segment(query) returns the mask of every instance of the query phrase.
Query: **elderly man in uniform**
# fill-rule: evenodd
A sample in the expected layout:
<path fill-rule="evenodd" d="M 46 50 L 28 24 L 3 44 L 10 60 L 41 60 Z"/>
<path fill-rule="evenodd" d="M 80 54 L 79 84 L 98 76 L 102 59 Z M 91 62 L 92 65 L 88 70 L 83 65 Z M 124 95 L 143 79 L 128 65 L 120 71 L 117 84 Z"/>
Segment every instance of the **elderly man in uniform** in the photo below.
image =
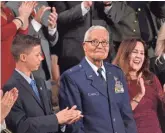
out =
<path fill-rule="evenodd" d="M 84 118 L 81 120 L 75 123 L 70 126 L 66 127 L 66 132 L 69 133 L 137 133 L 135 122 L 133 118 L 131 108 L 129 102 L 129 98 L 128 94 L 127 87 L 124 75 L 120 68 L 111 64 L 102 61 L 107 57 L 109 50 L 109 33 L 104 27 L 100 26 L 91 26 L 85 34 L 83 46 L 85 53 L 85 58 L 76 66 L 64 72 L 61 78 L 61 86 L 59 94 L 60 105 L 61 109 L 69 106 L 70 107 L 73 105 L 77 105 L 78 109 L 82 111 Z"/>

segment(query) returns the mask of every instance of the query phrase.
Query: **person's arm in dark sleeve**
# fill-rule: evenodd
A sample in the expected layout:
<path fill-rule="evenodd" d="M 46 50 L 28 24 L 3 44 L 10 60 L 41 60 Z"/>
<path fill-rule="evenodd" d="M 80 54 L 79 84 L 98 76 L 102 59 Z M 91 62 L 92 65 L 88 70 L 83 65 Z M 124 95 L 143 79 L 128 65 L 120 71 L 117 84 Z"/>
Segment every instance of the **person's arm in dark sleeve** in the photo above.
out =
<path fill-rule="evenodd" d="M 60 85 L 59 96 L 59 101 L 60 109 L 63 109 L 67 107 L 73 107 L 71 106 L 76 105 L 78 110 L 80 110 L 83 114 L 82 109 L 82 105 L 80 93 L 78 87 L 74 81 L 68 76 L 64 74 L 61 79 Z M 66 132 L 69 133 L 84 133 L 84 130 L 83 119 L 82 119 L 77 122 L 71 125 L 68 125 L 66 128 Z"/>
<path fill-rule="evenodd" d="M 52 114 L 44 116 L 32 117 L 28 117 L 26 116 L 24 108 L 22 102 L 18 96 L 18 98 L 16 102 L 12 108 L 9 114 L 6 118 L 6 123 L 9 129 L 12 129 L 13 132 L 22 133 L 29 133 L 50 132 L 57 132 L 58 130 L 58 122 L 57 118 L 55 114 Z M 3 91 L 4 89 L 4 92 L 11 90 L 14 86 L 12 85 L 10 86 L 4 86 Z M 34 108 L 35 110 L 35 107 Z"/>
<path fill-rule="evenodd" d="M 107 18 L 113 22 L 114 23 L 119 23 L 123 18 L 125 14 L 126 8 L 127 10 L 127 6 L 126 2 L 122 1 L 123 2 L 116 1 L 115 3 L 114 1 L 110 4 L 112 5 L 108 8 L 109 7 L 105 7 L 104 11 L 107 16 Z"/>

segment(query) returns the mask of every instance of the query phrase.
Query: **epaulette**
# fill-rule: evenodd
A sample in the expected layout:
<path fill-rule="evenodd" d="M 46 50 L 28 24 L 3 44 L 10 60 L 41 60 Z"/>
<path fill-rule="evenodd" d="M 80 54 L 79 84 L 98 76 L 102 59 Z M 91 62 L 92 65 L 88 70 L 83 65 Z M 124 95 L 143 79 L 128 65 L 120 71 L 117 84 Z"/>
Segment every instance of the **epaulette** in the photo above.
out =
<path fill-rule="evenodd" d="M 121 70 L 121 68 L 117 65 L 112 64 L 107 62 L 105 62 L 105 64 L 111 67 L 115 67 Z"/>

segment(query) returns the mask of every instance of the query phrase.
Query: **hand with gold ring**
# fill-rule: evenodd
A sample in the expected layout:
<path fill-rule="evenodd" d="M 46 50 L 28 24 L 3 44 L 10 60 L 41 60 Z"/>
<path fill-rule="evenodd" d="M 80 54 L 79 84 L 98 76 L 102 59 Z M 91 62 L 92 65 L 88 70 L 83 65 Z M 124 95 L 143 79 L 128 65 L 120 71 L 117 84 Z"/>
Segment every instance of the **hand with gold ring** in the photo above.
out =
<path fill-rule="evenodd" d="M 6 116 L 7 116 L 16 100 L 18 97 L 18 90 L 15 88 L 11 89 L 11 90 L 6 92 L 3 97 L 3 92 L 0 88 L 0 97 L 1 95 L 0 101 L 1 115 L 1 119 L 0 120 L 1 124 L 2 124 Z"/>

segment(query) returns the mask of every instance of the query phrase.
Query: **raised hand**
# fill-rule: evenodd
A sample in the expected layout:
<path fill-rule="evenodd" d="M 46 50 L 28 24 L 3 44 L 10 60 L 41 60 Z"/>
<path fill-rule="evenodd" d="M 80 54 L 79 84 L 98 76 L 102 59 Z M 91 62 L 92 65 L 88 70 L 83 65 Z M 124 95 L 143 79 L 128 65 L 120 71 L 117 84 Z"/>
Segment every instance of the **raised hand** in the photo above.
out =
<path fill-rule="evenodd" d="M 46 11 L 51 9 L 51 7 L 45 6 L 44 5 L 41 7 L 40 8 L 36 13 L 35 17 L 34 18 L 37 22 L 41 24 L 41 19 L 43 16 L 43 15 L 45 12 Z"/>
<path fill-rule="evenodd" d="M 111 4 L 113 2 L 111 1 L 103 1 L 104 4 L 107 5 Z"/>
<path fill-rule="evenodd" d="M 92 6 L 92 1 L 83 1 L 83 3 L 84 7 L 88 9 L 89 8 Z"/>
<path fill-rule="evenodd" d="M 21 23 L 21 25 L 17 27 L 17 29 L 20 28 L 23 30 L 27 29 L 29 24 L 29 17 L 32 12 L 37 4 L 37 2 L 32 1 L 28 1 L 26 2 L 22 2 L 18 10 L 19 14 L 20 15 L 16 18 L 19 18 Z"/>
<path fill-rule="evenodd" d="M 143 78 L 139 78 L 140 88 L 141 86 L 141 93 L 143 97 L 145 94 L 145 89 L 144 82 Z"/>
<path fill-rule="evenodd" d="M 27 2 L 22 2 L 18 10 L 19 14 L 20 17 L 24 19 L 28 19 L 30 15 L 34 9 L 37 4 L 37 2 L 31 1 L 25 1 Z"/>
<path fill-rule="evenodd" d="M 49 16 L 48 23 L 48 27 L 51 29 L 55 28 L 57 24 L 57 20 L 58 14 L 57 15 L 55 7 L 52 7 L 52 11 Z"/>

